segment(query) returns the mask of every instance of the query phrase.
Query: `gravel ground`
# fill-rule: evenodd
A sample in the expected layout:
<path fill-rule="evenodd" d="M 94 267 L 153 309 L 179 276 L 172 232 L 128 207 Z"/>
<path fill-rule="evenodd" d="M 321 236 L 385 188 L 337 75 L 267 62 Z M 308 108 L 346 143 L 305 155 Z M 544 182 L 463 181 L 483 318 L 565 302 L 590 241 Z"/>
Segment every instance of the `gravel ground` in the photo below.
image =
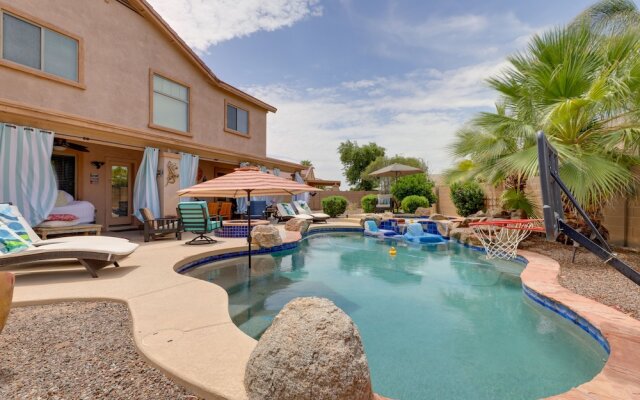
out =
<path fill-rule="evenodd" d="M 536 252 L 550 257 L 558 261 L 561 266 L 559 281 L 562 286 L 576 293 L 595 300 L 628 314 L 635 318 L 640 320 L 640 287 L 625 277 L 612 267 L 603 263 L 603 261 L 583 248 L 579 248 L 576 256 L 575 263 L 571 262 L 573 247 L 557 243 L 546 242 L 540 238 L 530 238 L 521 244 L 519 248 Z M 635 269 L 640 271 L 640 254 L 626 251 L 619 251 L 617 256 Z"/>
<path fill-rule="evenodd" d="M 189 395 L 185 389 L 177 385 L 144 361 L 136 352 L 130 330 L 130 317 L 126 306 L 118 303 L 98 302 L 94 303 L 75 302 L 50 305 L 12 308 L 5 330 L 0 334 L 0 399 L 49 399 L 53 400 L 72 399 L 167 399 L 194 400 L 198 397 Z"/>

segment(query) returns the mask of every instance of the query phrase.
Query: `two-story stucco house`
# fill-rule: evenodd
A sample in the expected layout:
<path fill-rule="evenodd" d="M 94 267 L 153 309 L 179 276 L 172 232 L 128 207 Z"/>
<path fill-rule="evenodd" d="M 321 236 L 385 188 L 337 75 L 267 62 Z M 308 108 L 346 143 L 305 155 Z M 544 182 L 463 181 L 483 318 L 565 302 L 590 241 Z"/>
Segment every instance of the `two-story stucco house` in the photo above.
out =
<path fill-rule="evenodd" d="M 77 198 L 91 202 L 96 207 L 96 222 L 108 226 L 132 224 L 132 193 L 133 181 L 146 145 L 160 149 L 158 180 L 160 199 L 165 214 L 175 212 L 177 183 L 168 180 L 168 162 L 176 162 L 178 151 L 200 156 L 198 180 L 210 179 L 229 172 L 243 162 L 281 170 L 284 177 L 302 169 L 301 165 L 266 157 L 267 113 L 277 111 L 274 107 L 220 80 L 144 0 L 0 0 L 0 122 L 53 131 L 56 139 L 53 158 L 59 186 Z"/>

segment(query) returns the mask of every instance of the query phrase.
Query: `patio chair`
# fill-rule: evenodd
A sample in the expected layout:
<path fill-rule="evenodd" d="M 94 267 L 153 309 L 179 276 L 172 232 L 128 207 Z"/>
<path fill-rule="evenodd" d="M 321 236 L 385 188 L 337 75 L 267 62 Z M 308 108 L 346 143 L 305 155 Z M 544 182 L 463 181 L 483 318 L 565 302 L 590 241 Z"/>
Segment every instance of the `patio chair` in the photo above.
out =
<path fill-rule="evenodd" d="M 232 203 L 230 202 L 222 202 L 220 205 L 219 211 L 218 215 L 224 219 L 229 220 L 233 219 L 232 218 Z"/>
<path fill-rule="evenodd" d="M 389 194 L 378 194 L 377 198 L 376 211 L 381 211 L 383 212 L 388 210 L 392 210 L 392 196 Z"/>
<path fill-rule="evenodd" d="M 144 231 L 144 241 L 148 243 L 150 239 L 155 239 L 164 237 L 170 234 L 174 234 L 177 240 L 181 239 L 182 226 L 179 218 L 155 218 L 150 209 L 146 208 L 141 208 L 140 211 L 143 217 Z"/>
<path fill-rule="evenodd" d="M 296 213 L 290 203 L 277 203 L 276 205 L 277 215 L 278 221 L 282 222 L 283 221 L 287 221 L 293 218 L 297 218 L 309 220 L 314 220 L 310 215 L 301 215 Z"/>
<path fill-rule="evenodd" d="M 18 266 L 23 264 L 41 261 L 72 259 L 77 259 L 94 278 L 98 277 L 97 271 L 111 264 L 119 268 L 119 261 L 125 258 L 135 251 L 139 244 L 137 244 L 122 240 L 118 242 L 114 241 L 106 241 L 101 243 L 79 242 L 55 243 L 45 244 L 37 247 L 32 245 L 21 251 L 5 254 L 0 254 L 0 268 L 5 268 Z"/>
<path fill-rule="evenodd" d="M 185 232 L 191 232 L 199 235 L 191 240 L 185 243 L 189 245 L 210 244 L 215 243 L 218 241 L 206 235 L 204 235 L 218 229 L 222 228 L 222 218 L 219 216 L 217 220 L 212 220 L 209 215 L 206 201 L 196 201 L 192 202 L 182 202 L 178 204 L 177 212 L 181 220 L 182 226 Z"/>
<path fill-rule="evenodd" d="M 265 217 L 265 213 L 267 206 L 267 202 L 265 201 L 251 201 L 250 208 L 247 213 L 250 213 L 252 219 L 264 219 Z"/>
<path fill-rule="evenodd" d="M 4 203 L 0 205 L 0 220 L 6 224 L 31 244 L 36 247 L 52 244 L 61 243 L 91 243 L 120 242 L 129 242 L 127 239 L 107 236 L 72 236 L 58 237 L 44 240 L 39 237 L 22 215 L 15 205 Z M 8 205 L 8 213 L 6 208 Z"/>
<path fill-rule="evenodd" d="M 379 229 L 375 221 L 371 220 L 365 220 L 364 223 L 364 234 L 368 236 L 381 237 L 389 236 L 393 236 L 396 234 L 394 230 Z"/>
<path fill-rule="evenodd" d="M 219 215 L 220 207 L 220 202 L 209 202 L 208 205 L 208 211 L 210 216 L 215 216 Z"/>
<path fill-rule="evenodd" d="M 331 217 L 327 214 L 323 213 L 313 213 L 305 201 L 294 201 L 293 203 L 296 210 L 299 214 L 303 215 L 307 215 L 311 216 L 314 222 L 322 222 L 327 223 L 327 220 Z"/>

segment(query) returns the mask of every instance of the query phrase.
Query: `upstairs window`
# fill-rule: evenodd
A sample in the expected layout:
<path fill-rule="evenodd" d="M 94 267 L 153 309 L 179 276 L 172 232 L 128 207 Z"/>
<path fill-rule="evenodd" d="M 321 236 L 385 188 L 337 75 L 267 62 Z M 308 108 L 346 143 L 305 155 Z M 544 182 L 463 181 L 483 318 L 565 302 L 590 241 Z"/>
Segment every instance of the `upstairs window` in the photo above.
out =
<path fill-rule="evenodd" d="M 231 131 L 244 134 L 248 134 L 248 111 L 242 109 L 230 104 L 226 104 L 226 128 Z"/>
<path fill-rule="evenodd" d="M 153 74 L 152 84 L 153 86 L 152 100 L 153 104 L 153 112 L 152 119 L 153 125 L 166 128 L 177 131 L 184 132 L 189 132 L 189 87 L 168 79 L 157 74 Z"/>
<path fill-rule="evenodd" d="M 31 22 L 8 13 L 2 12 L 2 59 L 9 61 L 72 81 L 79 82 L 79 44 L 78 40 L 43 26 Z"/>

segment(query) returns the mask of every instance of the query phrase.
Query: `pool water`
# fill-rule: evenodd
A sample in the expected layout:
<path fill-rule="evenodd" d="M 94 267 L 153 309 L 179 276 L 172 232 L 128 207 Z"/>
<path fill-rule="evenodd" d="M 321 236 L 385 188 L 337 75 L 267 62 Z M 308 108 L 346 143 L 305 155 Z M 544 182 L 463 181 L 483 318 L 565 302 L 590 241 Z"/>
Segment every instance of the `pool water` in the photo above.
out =
<path fill-rule="evenodd" d="M 251 337 L 259 338 L 282 307 L 294 297 L 317 296 L 329 298 L 352 318 L 360 330 L 368 360 L 374 389 L 377 393 L 396 399 L 533 399 L 560 393 L 591 379 L 602 369 L 607 355 L 599 344 L 578 327 L 527 299 L 523 294 L 519 274 L 525 266 L 512 262 L 486 260 L 483 253 L 452 243 L 435 246 L 409 246 L 354 234 L 328 234 L 309 237 L 296 250 L 254 257 L 250 278 L 246 258 L 232 259 L 199 267 L 186 274 L 213 282 L 225 288 L 229 294 L 229 312 L 235 324 Z M 399 250 L 394 258 L 387 253 L 392 244 Z"/>

